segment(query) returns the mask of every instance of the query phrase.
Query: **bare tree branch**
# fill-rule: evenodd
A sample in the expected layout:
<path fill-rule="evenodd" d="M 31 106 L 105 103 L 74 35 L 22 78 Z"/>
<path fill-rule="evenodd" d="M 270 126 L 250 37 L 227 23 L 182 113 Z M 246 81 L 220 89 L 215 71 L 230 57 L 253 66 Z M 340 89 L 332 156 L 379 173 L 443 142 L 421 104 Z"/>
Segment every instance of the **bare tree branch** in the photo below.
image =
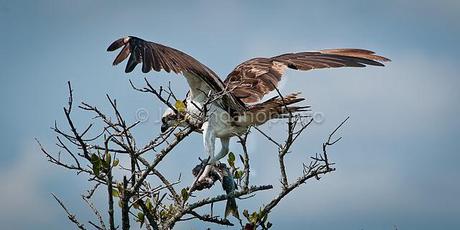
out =
<path fill-rule="evenodd" d="M 78 227 L 78 229 L 82 230 L 86 230 L 86 229 L 83 224 L 80 223 L 77 219 L 75 215 L 71 213 L 70 212 L 63 203 L 56 195 L 52 194 L 51 194 L 54 198 L 60 205 L 65 211 L 67 213 L 68 219 Z"/>
<path fill-rule="evenodd" d="M 81 197 L 87 204 L 91 209 L 98 219 L 100 226 L 98 226 L 93 223 L 91 224 L 94 226 L 98 228 L 98 229 L 105 230 L 107 229 L 103 220 L 102 216 L 91 201 L 83 195 Z"/>
<path fill-rule="evenodd" d="M 193 186 L 184 186 L 180 176 L 176 181 L 168 179 L 158 166 L 183 141 L 194 131 L 200 132 L 201 124 L 191 124 L 184 128 L 175 127 L 164 133 L 159 134 L 144 143 L 138 143 L 133 133 L 140 123 L 139 121 L 130 122 L 124 118 L 115 99 L 106 94 L 106 98 L 110 106 L 108 112 L 84 102 L 76 108 L 91 115 L 91 123 L 82 129 L 72 118 L 73 106 L 73 92 L 70 82 L 68 82 L 69 97 L 64 112 L 68 129 L 62 129 L 55 123 L 52 129 L 56 135 L 56 147 L 60 150 L 55 153 L 49 151 L 36 139 L 42 153 L 49 162 L 62 168 L 76 172 L 80 176 L 84 176 L 93 184 L 82 197 L 97 218 L 97 222 L 87 221 L 93 227 L 100 230 L 130 229 L 135 220 L 140 223 L 141 228 L 159 230 L 172 229 L 177 222 L 195 220 L 223 226 L 236 226 L 230 220 L 213 214 L 214 205 L 235 198 L 240 202 L 251 199 L 259 192 L 272 190 L 274 185 L 251 185 L 251 165 L 248 138 L 249 132 L 237 137 L 242 149 L 240 154 L 241 164 L 237 166 L 232 162 L 230 168 L 223 164 L 228 176 L 237 178 L 234 191 L 215 196 L 206 196 L 205 191 L 197 191 L 205 195 L 199 199 L 192 195 Z M 319 179 L 323 175 L 335 170 L 327 155 L 328 147 L 338 142 L 341 138 L 334 139 L 335 132 L 349 119 L 347 117 L 328 137 L 322 145 L 322 152 L 310 158 L 310 162 L 302 164 L 304 170 L 294 181 L 290 182 L 286 170 L 287 166 L 285 160 L 293 145 L 303 132 L 309 127 L 313 120 L 300 114 L 294 114 L 286 108 L 289 113 L 285 139 L 277 141 L 269 134 L 254 126 L 265 138 L 275 145 L 279 163 L 281 190 L 268 202 L 250 216 L 247 210 L 243 213 L 248 220 L 246 226 L 236 214 L 241 229 L 246 227 L 268 229 L 272 225 L 268 221 L 268 214 L 291 192 L 310 179 Z M 177 111 L 170 100 L 177 100 L 170 85 L 165 88 L 161 87 L 157 90 L 144 78 L 146 86 L 138 89 L 130 80 L 131 86 L 134 90 L 152 95 L 167 107 Z M 93 195 L 101 192 L 107 197 L 107 209 L 108 226 L 106 226 L 102 213 L 90 200 Z M 209 93 L 200 113 L 196 118 L 202 123 L 207 119 L 208 105 L 223 97 L 228 91 L 215 94 Z M 54 194 L 53 196 L 65 211 L 69 219 L 80 229 L 86 229 Z M 211 214 L 201 214 L 204 207 L 210 207 Z M 207 187 L 211 188 L 218 179 L 214 179 Z M 276 90 L 284 103 L 284 99 L 278 89 Z M 121 214 L 117 220 L 116 210 Z M 210 169 L 216 171 L 216 166 Z"/>

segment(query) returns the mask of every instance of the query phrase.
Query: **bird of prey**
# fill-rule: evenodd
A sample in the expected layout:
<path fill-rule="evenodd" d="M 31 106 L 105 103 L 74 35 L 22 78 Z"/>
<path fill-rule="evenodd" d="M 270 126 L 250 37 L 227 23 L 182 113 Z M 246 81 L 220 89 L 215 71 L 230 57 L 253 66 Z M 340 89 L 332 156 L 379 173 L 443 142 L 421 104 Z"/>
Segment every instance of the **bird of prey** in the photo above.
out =
<path fill-rule="evenodd" d="M 114 51 L 123 48 L 113 62 L 114 66 L 128 58 L 125 73 L 132 72 L 137 64 L 142 63 L 142 72 L 146 73 L 153 70 L 158 72 L 162 70 L 183 75 L 187 80 L 190 90 L 184 102 L 186 107 L 183 112 L 168 108 L 162 118 L 161 132 L 173 126 L 184 126 L 190 123 L 202 124 L 204 148 L 209 157 L 208 164 L 215 164 L 229 152 L 229 141 L 232 136 L 245 134 L 249 127 L 261 125 L 271 119 L 283 117 L 296 112 L 304 111 L 307 107 L 292 105 L 304 100 L 298 93 L 293 93 L 286 96 L 276 96 L 262 102 L 263 96 L 276 89 L 277 84 L 281 79 L 286 69 L 307 70 L 327 68 L 346 67 L 385 66 L 381 63 L 390 60 L 371 51 L 362 49 L 330 49 L 317 51 L 289 53 L 267 58 L 254 58 L 240 64 L 222 81 L 217 74 L 209 68 L 192 57 L 176 49 L 160 44 L 148 41 L 132 36 L 128 36 L 115 41 L 108 47 L 107 51 Z M 219 137 L 222 146 L 219 152 L 215 155 L 215 141 Z M 198 118 L 203 115 L 203 111 L 206 111 L 204 123 Z M 214 96 L 215 100 L 209 100 L 210 96 Z"/>

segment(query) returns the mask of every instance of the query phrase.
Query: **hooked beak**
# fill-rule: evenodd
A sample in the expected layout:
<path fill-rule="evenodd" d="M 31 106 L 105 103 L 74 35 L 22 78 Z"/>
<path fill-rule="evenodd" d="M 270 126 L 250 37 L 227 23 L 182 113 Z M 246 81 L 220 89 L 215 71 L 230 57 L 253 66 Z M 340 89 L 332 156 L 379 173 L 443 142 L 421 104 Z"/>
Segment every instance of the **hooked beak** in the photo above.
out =
<path fill-rule="evenodd" d="M 168 125 L 163 123 L 161 126 L 161 132 L 164 133 L 169 129 L 169 126 Z"/>

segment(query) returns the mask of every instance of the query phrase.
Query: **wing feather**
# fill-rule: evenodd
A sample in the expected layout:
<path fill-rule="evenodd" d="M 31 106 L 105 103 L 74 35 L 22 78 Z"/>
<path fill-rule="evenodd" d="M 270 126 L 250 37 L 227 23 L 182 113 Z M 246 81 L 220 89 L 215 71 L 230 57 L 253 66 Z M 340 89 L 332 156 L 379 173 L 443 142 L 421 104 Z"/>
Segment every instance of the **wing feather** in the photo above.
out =
<path fill-rule="evenodd" d="M 246 61 L 239 65 L 229 74 L 224 82 L 226 86 L 231 90 L 235 97 L 239 98 L 246 103 L 254 103 L 260 101 L 265 95 L 274 90 L 276 85 L 281 79 L 286 68 L 305 71 L 314 69 L 348 67 L 364 67 L 368 65 L 379 66 L 384 66 L 382 62 L 391 61 L 383 56 L 377 55 L 372 51 L 361 49 L 328 49 L 319 51 L 309 52 L 289 53 L 269 58 L 256 58 Z"/>
<path fill-rule="evenodd" d="M 129 45 L 125 45 L 127 46 L 123 47 L 122 51 L 118 54 L 113 63 L 115 65 L 119 64 L 121 62 L 127 58 L 131 51 L 130 52 L 130 47 Z"/>
<path fill-rule="evenodd" d="M 192 95 L 195 94 L 212 91 L 218 93 L 224 90 L 225 86 L 218 76 L 210 69 L 192 57 L 176 49 L 156 43 L 147 41 L 133 36 L 129 36 L 115 41 L 107 48 L 107 51 L 114 51 L 122 47 L 124 47 L 114 60 L 113 65 L 119 64 L 128 58 L 127 64 L 125 68 L 126 73 L 132 72 L 138 64 L 142 63 L 142 72 L 146 73 L 153 70 L 158 72 L 162 70 L 184 75 L 188 81 Z M 244 104 L 232 95 L 228 93 L 223 99 L 228 103 L 223 103 L 229 111 L 241 110 L 245 108 Z"/>
<path fill-rule="evenodd" d="M 176 73 L 180 73 L 187 72 L 197 76 L 208 83 L 214 90 L 221 90 L 223 86 L 222 82 L 213 71 L 192 57 L 176 49 L 152 42 L 146 41 L 136 37 L 131 36 L 115 40 L 108 48 L 107 51 L 114 51 L 122 47 L 123 49 L 114 61 L 113 65 L 119 64 L 129 56 L 126 72 L 132 72 L 135 66 L 140 63 L 143 63 L 143 68 L 144 72 L 148 72 L 151 70 L 159 71 L 164 70 L 167 72 L 172 71 Z"/>

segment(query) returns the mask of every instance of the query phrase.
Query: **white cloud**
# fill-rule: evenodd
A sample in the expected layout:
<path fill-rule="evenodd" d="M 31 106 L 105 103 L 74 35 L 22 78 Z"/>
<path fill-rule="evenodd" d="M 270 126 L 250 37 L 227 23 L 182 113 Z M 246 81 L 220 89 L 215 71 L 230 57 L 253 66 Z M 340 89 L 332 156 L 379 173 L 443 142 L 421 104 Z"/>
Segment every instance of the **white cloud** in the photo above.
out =
<path fill-rule="evenodd" d="M 27 223 L 42 223 L 50 221 L 55 213 L 52 210 L 56 207 L 52 207 L 48 204 L 42 195 L 50 195 L 42 193 L 46 178 L 52 177 L 52 171 L 43 169 L 48 168 L 44 159 L 38 152 L 35 145 L 26 144 L 19 158 L 12 164 L 5 168 L 0 169 L 0 180 L 4 184 L 0 188 L 0 202 L 3 206 L 0 210 L 0 221 L 3 227 L 7 227 L 10 229 L 26 228 Z M 28 225 L 29 227 L 34 225 Z"/>

